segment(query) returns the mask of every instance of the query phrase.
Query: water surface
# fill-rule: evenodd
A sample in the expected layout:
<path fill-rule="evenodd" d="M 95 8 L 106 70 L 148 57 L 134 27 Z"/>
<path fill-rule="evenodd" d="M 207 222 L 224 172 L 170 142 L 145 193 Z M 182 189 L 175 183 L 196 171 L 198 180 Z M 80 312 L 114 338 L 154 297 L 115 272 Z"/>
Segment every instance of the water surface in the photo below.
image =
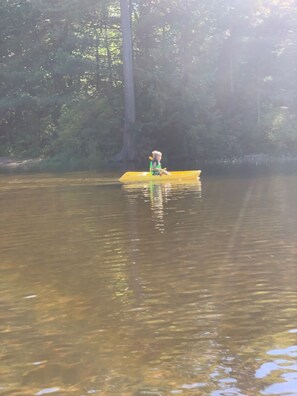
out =
<path fill-rule="evenodd" d="M 0 175 L 1 238 L 0 243 L 0 395 L 154 395 L 209 395 L 214 396 L 297 395 L 297 178 L 295 174 L 259 174 L 249 177 L 207 176 L 199 183 L 120 185 L 113 174 L 76 173 L 61 175 Z"/>

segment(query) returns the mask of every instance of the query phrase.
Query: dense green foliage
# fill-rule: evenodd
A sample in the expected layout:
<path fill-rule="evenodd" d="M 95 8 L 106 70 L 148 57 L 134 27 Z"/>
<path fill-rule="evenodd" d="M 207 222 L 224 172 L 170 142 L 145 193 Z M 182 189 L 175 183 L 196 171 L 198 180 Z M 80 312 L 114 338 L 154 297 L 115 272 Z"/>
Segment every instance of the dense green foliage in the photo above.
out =
<path fill-rule="evenodd" d="M 254 153 L 293 153 L 297 148 L 297 7 L 294 0 L 216 0 L 212 1 L 182 0 L 131 0 L 135 73 L 136 107 L 136 122 L 131 132 L 135 142 L 137 158 L 146 158 L 151 149 L 158 148 L 174 157 L 206 159 L 237 156 Z M 123 143 L 123 88 L 122 43 L 119 0 L 2 0 L 0 4 L 0 52 L 1 60 L 0 141 L 0 155 L 8 154 L 70 158 L 104 159 L 119 152 Z"/>

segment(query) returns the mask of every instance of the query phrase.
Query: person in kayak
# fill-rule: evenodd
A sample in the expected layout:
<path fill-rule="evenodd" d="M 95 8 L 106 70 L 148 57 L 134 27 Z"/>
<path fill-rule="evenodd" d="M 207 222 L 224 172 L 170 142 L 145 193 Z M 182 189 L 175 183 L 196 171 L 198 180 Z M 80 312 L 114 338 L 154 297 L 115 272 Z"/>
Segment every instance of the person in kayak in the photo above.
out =
<path fill-rule="evenodd" d="M 163 174 L 170 175 L 170 173 L 165 170 L 167 169 L 162 169 L 161 161 L 162 157 L 162 153 L 158 151 L 153 151 L 152 153 L 152 157 L 149 157 L 150 161 L 150 171 L 152 175 L 157 176 L 162 176 Z"/>

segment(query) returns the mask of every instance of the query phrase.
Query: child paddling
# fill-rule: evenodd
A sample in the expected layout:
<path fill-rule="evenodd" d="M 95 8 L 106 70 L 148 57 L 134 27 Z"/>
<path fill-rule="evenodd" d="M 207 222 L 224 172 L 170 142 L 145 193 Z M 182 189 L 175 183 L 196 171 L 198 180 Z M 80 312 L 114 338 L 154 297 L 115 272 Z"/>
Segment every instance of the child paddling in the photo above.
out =
<path fill-rule="evenodd" d="M 150 166 L 150 171 L 153 176 L 162 176 L 163 174 L 170 175 L 170 174 L 166 169 L 162 169 L 161 161 L 162 157 L 162 153 L 158 151 L 153 151 L 152 153 L 152 157 L 149 157 L 150 161 L 151 159 Z"/>

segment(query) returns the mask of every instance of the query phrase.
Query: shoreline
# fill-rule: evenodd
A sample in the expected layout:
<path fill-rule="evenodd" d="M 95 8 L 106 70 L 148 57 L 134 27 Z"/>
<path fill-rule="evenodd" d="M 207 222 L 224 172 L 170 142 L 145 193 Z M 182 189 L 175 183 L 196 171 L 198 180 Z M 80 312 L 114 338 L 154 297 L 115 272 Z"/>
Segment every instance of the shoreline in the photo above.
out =
<path fill-rule="evenodd" d="M 26 168 L 40 164 L 43 160 L 40 158 L 36 158 L 20 159 L 13 157 L 0 157 L 0 169 L 8 170 L 17 169 L 26 169 Z"/>
<path fill-rule="evenodd" d="M 257 154 L 248 154 L 250 155 L 245 155 L 241 157 L 230 159 L 205 160 L 206 164 L 216 165 L 214 164 L 223 165 L 221 164 L 232 165 L 258 165 L 283 163 L 297 162 L 297 156 L 282 155 L 282 156 L 277 155 Z"/>
<path fill-rule="evenodd" d="M 48 158 L 45 159 L 41 158 L 32 158 L 22 159 L 14 157 L 0 156 L 0 171 L 4 172 L 17 171 L 30 171 L 34 172 L 47 171 L 53 171 L 61 172 L 65 171 L 100 170 L 106 170 L 106 166 L 99 167 L 94 165 L 89 164 L 88 168 L 82 167 L 72 167 L 70 163 L 66 164 L 56 163 L 54 167 L 52 159 Z M 281 156 L 262 154 L 252 154 L 236 158 L 228 159 L 196 160 L 188 161 L 189 164 L 194 164 L 200 167 L 217 166 L 253 166 L 253 167 L 277 164 L 288 164 L 297 163 L 297 156 L 291 156 L 285 155 Z M 111 170 L 122 168 L 121 169 L 125 168 L 124 164 L 120 163 L 110 168 L 113 168 Z M 179 160 L 171 159 L 172 164 L 181 162 Z M 131 165 L 127 167 L 131 168 Z"/>

